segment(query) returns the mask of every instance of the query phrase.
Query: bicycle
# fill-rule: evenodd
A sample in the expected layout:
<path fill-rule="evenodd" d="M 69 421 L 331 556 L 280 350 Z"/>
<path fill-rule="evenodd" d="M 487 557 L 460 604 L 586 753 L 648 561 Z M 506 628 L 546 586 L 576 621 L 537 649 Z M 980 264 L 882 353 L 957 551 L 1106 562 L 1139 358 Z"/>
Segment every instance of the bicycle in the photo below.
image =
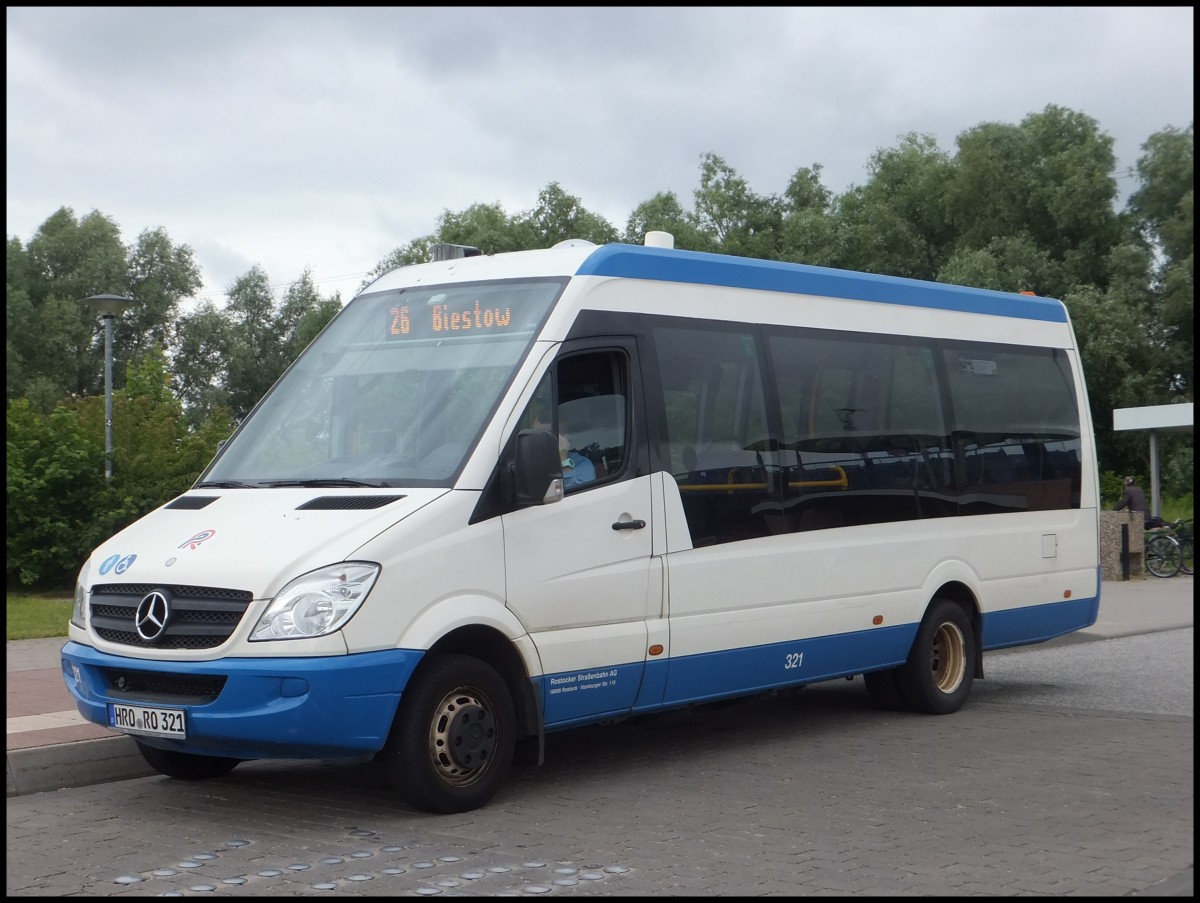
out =
<path fill-rule="evenodd" d="M 1179 519 L 1171 525 L 1171 534 L 1180 547 L 1181 555 L 1180 573 L 1189 575 L 1193 574 L 1193 565 L 1194 553 L 1192 520 Z"/>
<path fill-rule="evenodd" d="M 1184 548 L 1177 536 L 1178 531 L 1182 529 L 1184 522 L 1180 520 L 1170 524 L 1160 523 L 1154 526 L 1147 526 L 1145 530 L 1144 561 L 1145 568 L 1156 577 L 1167 578 L 1182 572 L 1190 574 L 1193 554 L 1189 528 L 1187 532 L 1187 570 L 1184 564 Z"/>

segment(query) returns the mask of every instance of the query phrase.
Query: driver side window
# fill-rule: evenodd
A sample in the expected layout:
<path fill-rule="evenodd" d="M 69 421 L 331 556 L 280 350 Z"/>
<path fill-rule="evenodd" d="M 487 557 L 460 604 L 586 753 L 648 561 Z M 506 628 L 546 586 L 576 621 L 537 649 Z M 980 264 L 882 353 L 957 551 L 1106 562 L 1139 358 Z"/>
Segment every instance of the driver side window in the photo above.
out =
<path fill-rule="evenodd" d="M 543 379 L 522 419 L 522 426 L 550 430 L 558 436 L 566 492 L 615 478 L 624 470 L 628 445 L 628 359 L 622 352 L 606 350 L 571 354 L 559 359 Z"/>

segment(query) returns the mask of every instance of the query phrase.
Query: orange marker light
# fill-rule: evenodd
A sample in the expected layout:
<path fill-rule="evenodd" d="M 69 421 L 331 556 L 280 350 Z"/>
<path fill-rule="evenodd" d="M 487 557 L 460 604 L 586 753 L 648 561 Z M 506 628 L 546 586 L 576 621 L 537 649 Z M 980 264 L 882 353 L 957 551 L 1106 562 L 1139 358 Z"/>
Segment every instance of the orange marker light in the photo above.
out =
<path fill-rule="evenodd" d="M 660 644 L 653 644 L 649 649 L 649 654 L 653 656 L 659 655 L 663 653 L 664 647 Z"/>
<path fill-rule="evenodd" d="M 1072 591 L 1068 589 L 1068 590 L 1064 591 L 1064 595 L 1063 593 L 1064 598 L 1070 598 L 1072 594 Z"/>
<path fill-rule="evenodd" d="M 872 623 L 877 626 L 882 624 L 884 619 L 882 615 L 877 615 L 872 618 Z"/>

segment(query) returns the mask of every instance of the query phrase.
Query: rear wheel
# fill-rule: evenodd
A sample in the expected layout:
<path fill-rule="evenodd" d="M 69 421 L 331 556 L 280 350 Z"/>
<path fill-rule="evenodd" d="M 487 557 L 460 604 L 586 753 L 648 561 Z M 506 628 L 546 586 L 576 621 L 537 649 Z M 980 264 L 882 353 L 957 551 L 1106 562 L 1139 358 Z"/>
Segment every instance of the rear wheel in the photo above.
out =
<path fill-rule="evenodd" d="M 907 706 L 914 711 L 932 714 L 949 714 L 961 708 L 970 694 L 976 669 L 976 646 L 973 627 L 969 617 L 961 606 L 947 599 L 934 599 L 919 628 L 906 664 L 897 669 L 896 684 Z"/>
<path fill-rule="evenodd" d="M 502 785 L 513 760 L 515 741 L 515 710 L 508 688 L 494 668 L 478 659 L 462 655 L 445 655 L 427 661 L 420 667 L 403 694 L 382 758 L 392 785 L 410 806 L 433 813 L 455 813 L 469 811 L 487 803 Z"/>
<path fill-rule="evenodd" d="M 1182 563 L 1182 557 L 1179 544 L 1169 537 L 1160 535 L 1147 542 L 1145 548 L 1145 568 L 1156 577 L 1172 577 L 1180 571 Z"/>
<path fill-rule="evenodd" d="M 181 780 L 197 781 L 220 777 L 232 771 L 242 760 L 233 758 L 199 755 L 161 749 L 149 746 L 140 741 L 135 741 L 138 748 L 144 759 L 157 771 L 166 776 Z"/>

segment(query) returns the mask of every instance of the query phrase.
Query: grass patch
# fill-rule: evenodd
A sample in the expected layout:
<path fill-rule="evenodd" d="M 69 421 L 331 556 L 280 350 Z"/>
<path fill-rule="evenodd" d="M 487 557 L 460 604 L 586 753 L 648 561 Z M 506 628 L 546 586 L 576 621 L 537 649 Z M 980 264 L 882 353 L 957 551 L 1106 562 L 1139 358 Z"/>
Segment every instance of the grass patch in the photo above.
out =
<path fill-rule="evenodd" d="M 6 640 L 16 640 L 51 637 L 66 637 L 73 604 L 72 596 L 52 595 L 6 595 Z"/>

